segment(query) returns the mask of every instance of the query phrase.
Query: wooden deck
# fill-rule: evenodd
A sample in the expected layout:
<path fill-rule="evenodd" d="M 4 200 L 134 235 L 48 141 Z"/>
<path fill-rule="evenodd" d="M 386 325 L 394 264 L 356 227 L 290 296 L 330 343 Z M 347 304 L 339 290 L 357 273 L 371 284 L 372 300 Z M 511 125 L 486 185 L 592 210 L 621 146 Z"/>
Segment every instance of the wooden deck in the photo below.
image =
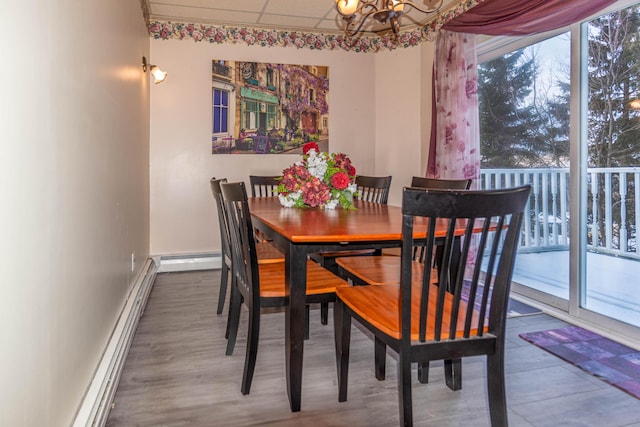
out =
<path fill-rule="evenodd" d="M 624 322 L 640 327 L 640 287 L 637 282 L 640 275 L 640 262 L 631 259 L 588 252 L 587 257 L 587 291 L 586 308 Z M 517 256 L 513 281 L 542 291 L 567 300 L 569 296 L 569 251 L 552 251 L 547 252 L 532 253 L 520 252 Z"/>

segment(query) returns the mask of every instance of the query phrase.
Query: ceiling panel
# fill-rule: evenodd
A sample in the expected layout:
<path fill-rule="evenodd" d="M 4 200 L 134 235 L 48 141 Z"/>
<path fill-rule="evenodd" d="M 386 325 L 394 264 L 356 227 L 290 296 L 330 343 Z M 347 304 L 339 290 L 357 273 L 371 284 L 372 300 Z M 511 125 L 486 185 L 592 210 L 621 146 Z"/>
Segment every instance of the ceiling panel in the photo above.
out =
<path fill-rule="evenodd" d="M 283 30 L 291 29 L 300 31 L 334 33 L 343 33 L 343 21 L 335 9 L 335 0 L 169 0 L 142 0 L 148 10 L 150 20 L 170 21 L 188 23 L 203 23 L 213 25 L 231 25 Z M 433 14 L 426 15 L 408 6 L 404 16 L 400 18 L 401 31 L 411 30 L 414 26 L 427 24 L 435 15 Z M 386 29 L 388 25 L 383 26 L 370 18 L 370 22 L 363 28 L 369 31 L 378 31 Z M 455 3 L 459 3 L 464 0 L 445 0 L 441 10 L 447 10 Z M 431 0 L 415 0 L 416 4 L 423 7 L 429 4 Z"/>
<path fill-rule="evenodd" d="M 152 9 L 152 17 L 161 20 L 179 20 L 183 22 L 209 22 L 219 24 L 225 24 L 232 23 L 237 24 L 255 25 L 258 21 L 260 17 L 260 13 L 216 9 L 208 8 L 187 8 L 177 7 L 170 5 L 155 5 Z"/>
<path fill-rule="evenodd" d="M 335 2 L 331 0 L 312 1 L 296 0 L 269 0 L 264 11 L 266 13 L 283 15 L 288 16 L 304 16 L 309 17 L 322 18 L 330 14 L 335 14 Z"/>
<path fill-rule="evenodd" d="M 298 29 L 315 29 L 321 20 L 317 18 L 294 17 L 288 16 L 263 14 L 258 23 L 267 27 L 285 28 Z"/>
<path fill-rule="evenodd" d="M 147 2 L 153 5 L 153 4 L 179 7 L 190 8 L 194 7 L 226 10 L 261 12 L 269 1 L 270 0 L 186 0 L 151 0 Z"/>

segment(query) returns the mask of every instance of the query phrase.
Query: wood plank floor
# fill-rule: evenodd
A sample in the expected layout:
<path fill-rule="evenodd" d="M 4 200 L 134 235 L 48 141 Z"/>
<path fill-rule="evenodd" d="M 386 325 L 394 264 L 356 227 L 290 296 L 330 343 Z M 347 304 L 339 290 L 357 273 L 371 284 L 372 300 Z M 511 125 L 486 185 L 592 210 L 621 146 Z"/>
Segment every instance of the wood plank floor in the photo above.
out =
<path fill-rule="evenodd" d="M 257 365 L 250 396 L 239 393 L 244 357 L 246 322 L 241 327 L 234 355 L 225 357 L 225 316 L 215 314 L 220 271 L 159 273 L 130 350 L 107 425 L 112 426 L 252 426 L 256 425 L 289 426 L 398 426 L 398 409 L 394 358 L 388 354 L 387 381 L 376 381 L 373 372 L 373 342 L 355 326 L 352 341 L 348 402 L 337 402 L 337 392 L 332 323 L 323 327 L 319 320 L 319 310 L 312 310 L 310 338 L 305 344 L 302 410 L 295 414 L 289 410 L 284 377 L 284 314 L 279 312 L 263 314 Z M 566 323 L 543 314 L 509 318 L 506 361 L 509 420 L 511 426 L 640 426 L 640 401 L 519 338 L 518 333 L 561 327 Z M 413 383 L 414 420 L 416 426 L 488 426 L 484 357 L 477 357 L 463 361 L 463 389 L 454 393 L 444 385 L 442 363 L 432 363 L 429 384 Z M 241 317 L 246 321 L 246 309 Z"/>

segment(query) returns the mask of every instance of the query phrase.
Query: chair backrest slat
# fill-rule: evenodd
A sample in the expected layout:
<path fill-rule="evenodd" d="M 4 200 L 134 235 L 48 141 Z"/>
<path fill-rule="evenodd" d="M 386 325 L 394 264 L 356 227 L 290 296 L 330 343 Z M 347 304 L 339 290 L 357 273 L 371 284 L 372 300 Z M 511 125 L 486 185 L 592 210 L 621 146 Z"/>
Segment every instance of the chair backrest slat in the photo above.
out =
<path fill-rule="evenodd" d="M 361 200 L 374 203 L 384 204 L 388 204 L 388 198 L 392 176 L 362 176 L 358 175 L 355 180 L 358 190 L 358 198 Z"/>
<path fill-rule="evenodd" d="M 421 177 L 414 176 L 412 178 L 411 187 L 418 188 L 438 189 L 451 190 L 467 190 L 470 188 L 472 181 L 471 179 L 441 179 Z"/>
<path fill-rule="evenodd" d="M 503 333 L 510 287 L 524 209 L 530 193 L 530 185 L 516 188 L 486 191 L 405 189 L 403 195 L 403 235 L 401 279 L 401 301 L 402 339 L 410 340 L 412 330 L 418 331 L 420 341 L 435 341 L 471 338 L 488 333 L 499 335 Z M 415 233 L 426 233 L 426 265 L 433 265 L 435 254 L 434 247 L 438 244 L 444 245 L 444 253 L 439 262 L 439 283 L 435 285 L 429 283 L 430 269 L 425 268 L 421 282 L 423 289 L 416 289 L 411 267 Z M 414 306 L 420 310 L 419 325 L 410 325 L 412 301 Z M 433 231 L 436 223 L 440 229 L 446 229 L 446 235 L 436 236 Z M 454 244 L 458 238 L 462 240 L 461 244 Z"/>
<path fill-rule="evenodd" d="M 277 189 L 280 183 L 280 176 L 261 176 L 251 175 L 249 176 L 251 192 L 252 197 L 267 197 L 279 195 Z"/>

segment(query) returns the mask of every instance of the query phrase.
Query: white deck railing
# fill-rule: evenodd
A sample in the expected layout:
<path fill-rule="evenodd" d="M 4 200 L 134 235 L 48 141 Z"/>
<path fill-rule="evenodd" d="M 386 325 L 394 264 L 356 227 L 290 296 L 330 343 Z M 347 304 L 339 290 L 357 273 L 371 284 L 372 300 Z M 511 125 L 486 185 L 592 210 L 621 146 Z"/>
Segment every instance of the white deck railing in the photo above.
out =
<path fill-rule="evenodd" d="M 640 259 L 640 255 L 636 250 L 636 225 L 640 223 L 640 168 L 629 167 L 627 168 L 588 168 L 587 173 L 587 222 L 588 226 L 587 249 L 594 252 Z M 569 241 L 569 168 L 564 168 L 538 169 L 482 169 L 481 175 L 480 189 L 496 189 L 528 184 L 532 184 L 532 191 L 528 205 L 529 214 L 524 218 L 521 251 L 539 251 L 568 249 Z"/>

